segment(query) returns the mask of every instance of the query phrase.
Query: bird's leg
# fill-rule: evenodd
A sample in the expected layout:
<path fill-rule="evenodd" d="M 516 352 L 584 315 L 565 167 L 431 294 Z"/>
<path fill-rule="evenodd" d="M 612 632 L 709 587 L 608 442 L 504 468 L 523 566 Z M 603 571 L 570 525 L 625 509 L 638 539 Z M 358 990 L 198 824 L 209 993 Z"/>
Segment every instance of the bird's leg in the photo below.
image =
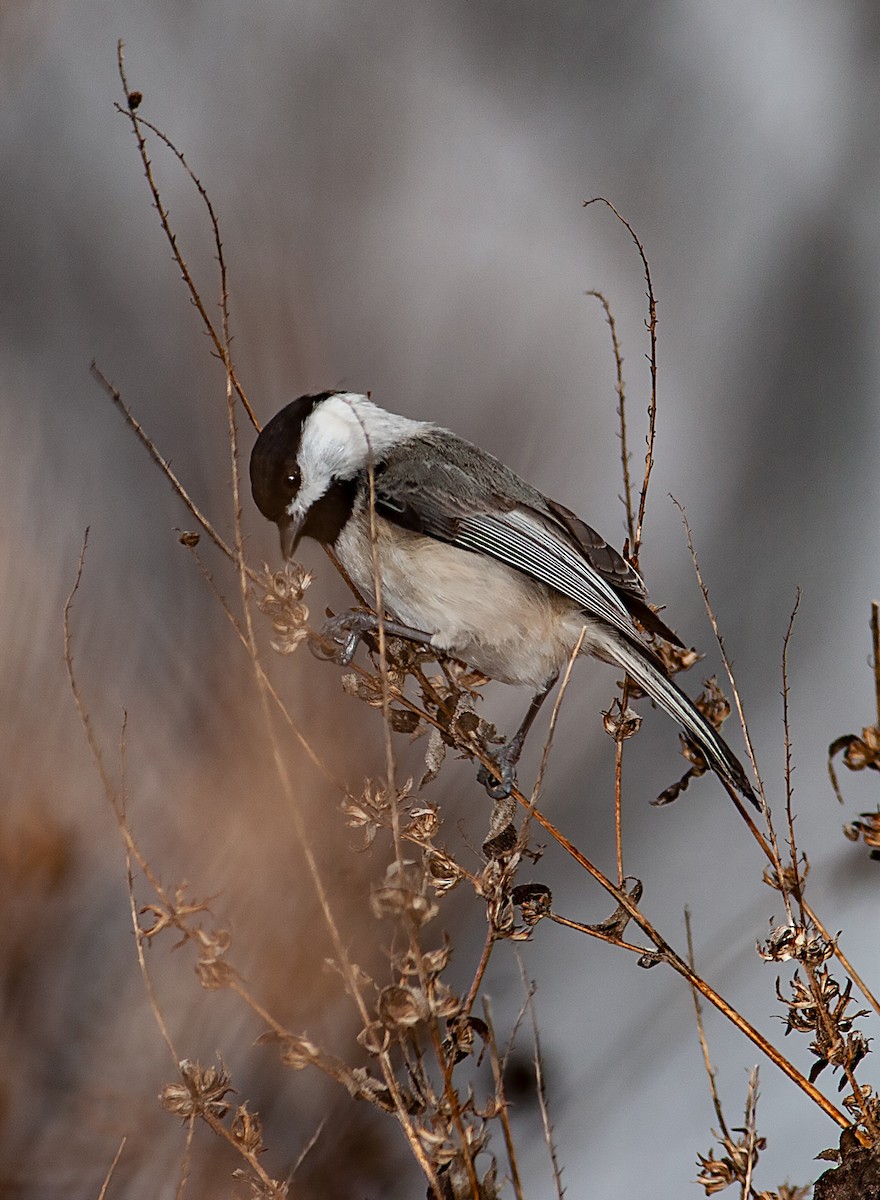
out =
<path fill-rule="evenodd" d="M 484 766 L 479 767 L 478 780 L 486 789 L 490 797 L 497 800 L 508 797 L 516 784 L 516 767 L 527 735 L 544 701 L 556 682 L 558 675 L 554 674 L 542 690 L 533 696 L 528 710 L 515 736 L 495 753 L 495 772 L 491 771 Z"/>
<path fill-rule="evenodd" d="M 362 638 L 367 634 L 377 633 L 379 628 L 379 619 L 375 614 L 354 610 L 350 610 L 327 620 L 321 630 L 321 638 L 337 647 L 328 653 L 323 653 L 321 647 L 313 645 L 313 649 L 320 657 L 331 658 L 342 666 L 347 666 L 351 661 Z M 427 633 L 391 620 L 386 619 L 381 623 L 386 635 L 398 637 L 426 645 L 431 645 L 431 635 Z"/>

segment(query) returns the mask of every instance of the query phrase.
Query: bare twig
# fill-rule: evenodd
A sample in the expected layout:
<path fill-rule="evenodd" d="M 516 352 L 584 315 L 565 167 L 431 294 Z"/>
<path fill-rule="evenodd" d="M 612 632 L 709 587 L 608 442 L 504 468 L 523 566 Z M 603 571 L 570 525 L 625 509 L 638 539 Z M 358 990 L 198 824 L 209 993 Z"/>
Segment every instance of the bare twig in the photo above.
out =
<path fill-rule="evenodd" d="M 649 955 L 647 962 L 665 961 L 694 987 L 754 1044 L 834 1121 L 842 1128 L 850 1126 L 849 1118 L 837 1108 L 808 1080 L 752 1025 L 704 980 L 695 973 L 653 926 L 627 893 L 611 882 L 539 809 L 534 809 L 534 817 L 558 844 L 598 882 L 649 938 L 656 948 L 657 953 Z M 516 789 L 513 794 L 519 803 L 525 806 L 530 802 Z M 583 929 L 592 936 L 600 936 L 588 926 Z"/>
<path fill-rule="evenodd" d="M 161 454 L 153 441 L 124 402 L 119 392 L 104 375 L 95 362 L 90 367 L 92 374 L 107 393 L 154 462 L 163 472 L 174 490 L 197 522 L 214 543 L 231 562 L 236 563 L 236 552 L 222 537 L 208 518 L 193 501 L 172 469 L 169 462 Z"/>
<path fill-rule="evenodd" d="M 730 1135 L 724 1116 L 717 1088 L 715 1069 L 712 1064 L 704 1029 L 703 1012 L 698 989 L 692 986 L 691 990 L 693 1000 L 699 1040 L 706 1072 L 709 1082 L 712 1101 L 719 1127 L 724 1137 L 729 1139 Z M 684 910 L 689 966 L 696 973 L 690 909 L 686 906 Z"/>
<path fill-rule="evenodd" d="M 756 1158 L 757 1134 L 756 1114 L 758 1095 L 758 1067 L 756 1066 L 750 1071 L 745 1115 L 746 1156 L 745 1171 L 742 1188 L 742 1196 L 747 1199 L 751 1194 L 751 1181 Z"/>
<path fill-rule="evenodd" d="M 162 201 L 153 171 L 141 126 L 153 131 L 176 156 L 197 188 L 208 210 L 219 254 L 223 293 L 226 294 L 226 272 L 218 221 L 212 205 L 205 189 L 189 166 L 183 155 L 173 144 L 168 137 L 140 116 L 127 80 L 124 64 L 124 42 L 120 40 L 117 46 L 117 59 L 119 76 L 126 96 L 126 106 L 117 105 L 118 111 L 130 121 L 140 157 L 162 228 L 190 295 L 191 301 L 197 310 L 234 389 L 255 428 L 259 431 L 260 427 L 235 373 L 229 350 L 228 330 L 219 333 L 211 319 L 178 244 L 177 238 L 171 226 L 168 211 Z M 143 97 L 138 93 L 138 105 Z"/>
<path fill-rule="evenodd" d="M 648 489 L 653 463 L 653 456 L 656 426 L 657 388 L 657 309 L 650 268 L 644 246 L 632 226 L 611 202 L 604 197 L 598 196 L 584 202 L 584 208 L 598 202 L 607 206 L 628 231 L 637 248 L 642 261 L 647 285 L 648 317 L 646 324 L 650 340 L 650 352 L 649 356 L 651 384 L 651 395 L 648 409 L 649 423 L 644 475 L 634 536 L 631 541 L 631 560 L 637 570 L 639 560 Z"/>
<path fill-rule="evenodd" d="M 180 1176 L 175 1196 L 177 1200 L 184 1200 L 191 1168 L 192 1148 L 195 1132 L 196 1117 L 194 1112 L 187 1121 L 187 1134 L 183 1157 L 181 1163 Z"/>
<path fill-rule="evenodd" d="M 784 770 L 786 801 L 786 814 L 788 826 L 791 867 L 790 880 L 786 878 L 786 888 L 784 896 L 791 890 L 799 907 L 802 923 L 805 919 L 803 905 L 802 883 L 794 827 L 792 774 L 793 770 L 792 759 L 790 717 L 790 690 L 788 678 L 788 651 L 800 602 L 801 594 L 798 588 L 794 605 L 783 642 L 782 661 L 782 684 L 785 766 Z"/>
<path fill-rule="evenodd" d="M 495 942 L 495 934 L 490 921 L 480 959 L 467 995 L 461 1011 L 463 1015 L 468 1015 L 472 1010 L 478 994 L 481 983 L 488 965 Z"/>
<path fill-rule="evenodd" d="M 518 1169 L 514 1142 L 510 1125 L 508 1107 L 504 1089 L 503 1080 L 492 1016 L 491 1004 L 488 996 L 483 996 L 484 1017 L 488 1033 L 487 1041 L 496 1096 L 514 1192 L 516 1200 L 525 1200 Z M 473 1194 L 476 1198 L 481 1194 L 478 1186 Z"/>
<path fill-rule="evenodd" d="M 576 642 L 570 654 L 557 694 L 551 714 L 548 731 L 543 748 L 537 778 L 531 793 L 530 804 L 531 809 L 536 805 L 540 797 L 560 711 L 570 680 L 573 667 L 580 653 L 587 630 L 585 625 L 580 631 Z M 521 847 L 526 844 L 530 812 L 525 817 L 519 839 Z"/>
<path fill-rule="evenodd" d="M 873 667 L 878 724 L 880 727 L 880 604 L 876 600 L 872 603 L 870 624 L 872 636 L 873 662 Z"/>
<path fill-rule="evenodd" d="M 615 843 L 618 878 L 618 886 L 623 887 L 625 876 L 623 856 L 622 829 L 622 779 L 624 738 L 619 734 L 615 739 L 615 805 L 614 809 L 615 825 Z M 620 706 L 621 722 L 622 727 L 624 721 L 629 699 L 629 681 L 628 676 L 624 675 L 621 690 Z"/>
<path fill-rule="evenodd" d="M 349 790 L 345 784 L 331 769 L 323 758 L 319 755 L 295 721 L 262 665 L 258 661 L 256 668 L 260 677 L 281 717 L 311 762 L 331 785 L 343 796 L 349 796 Z M 204 561 L 195 546 L 188 546 L 190 551 L 204 579 L 231 625 L 245 651 L 250 652 L 247 632 L 229 605 Z M 352 671 L 359 672 L 360 668 L 353 666 Z"/>
<path fill-rule="evenodd" d="M 111 1180 L 122 1154 L 127 1141 L 127 1135 L 123 1135 L 122 1139 L 105 1177 L 100 1191 L 98 1196 L 98 1200 L 106 1200 L 107 1193 L 110 1185 Z"/>
<path fill-rule="evenodd" d="M 535 1081 L 545 1141 L 548 1151 L 557 1200 L 563 1200 L 565 1190 L 562 1180 L 562 1168 L 558 1160 L 552 1125 L 549 1113 L 538 1022 L 534 1002 L 535 984 L 530 984 L 526 976 L 524 963 L 521 955 L 517 950 L 517 959 L 521 978 L 526 997 L 526 1004 L 531 1023 L 534 1048 Z"/>
<path fill-rule="evenodd" d="M 731 688 L 746 746 L 747 754 L 756 780 L 764 811 L 767 807 L 763 784 L 759 772 L 755 754 L 750 737 L 740 694 L 733 673 L 732 664 L 727 654 L 726 649 L 701 571 L 695 548 L 692 532 L 684 506 L 671 493 L 669 497 L 679 510 L 686 535 L 688 546 L 698 583 Z"/>
<path fill-rule="evenodd" d="M 616 323 L 609 302 L 602 292 L 595 290 L 588 290 L 585 294 L 597 299 L 603 307 L 610 330 L 616 370 L 616 387 L 618 398 L 617 414 L 620 422 L 619 437 L 621 445 L 621 462 L 623 478 L 623 500 L 626 513 L 627 538 L 630 547 L 635 544 L 636 536 L 635 514 L 632 497 L 632 487 L 629 468 L 630 455 L 627 444 L 627 432 L 625 410 L 625 388 L 623 376 L 623 358 L 617 334 Z"/>

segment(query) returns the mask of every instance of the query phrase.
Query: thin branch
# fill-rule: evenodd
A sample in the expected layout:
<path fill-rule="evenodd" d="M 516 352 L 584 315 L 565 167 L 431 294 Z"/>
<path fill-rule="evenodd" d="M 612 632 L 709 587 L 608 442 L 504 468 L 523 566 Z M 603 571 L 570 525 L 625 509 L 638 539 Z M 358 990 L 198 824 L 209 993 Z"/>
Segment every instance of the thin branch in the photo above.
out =
<path fill-rule="evenodd" d="M 641 956 L 651 952 L 644 946 L 628 942 L 616 934 L 612 933 L 598 925 L 581 922 L 563 916 L 555 912 L 549 912 L 546 917 L 554 923 L 577 932 L 583 933 L 598 940 Z"/>
<path fill-rule="evenodd" d="M 615 823 L 615 845 L 618 876 L 618 886 L 623 887 L 625 876 L 623 857 L 622 830 L 622 779 L 624 738 L 620 734 L 620 730 L 615 740 L 615 805 L 614 809 Z M 629 701 L 629 677 L 624 675 L 621 691 L 620 705 L 621 725 L 621 731 Z"/>
<path fill-rule="evenodd" d="M 495 942 L 495 938 L 491 923 L 490 922 L 480 959 L 466 999 L 462 1009 L 462 1015 L 466 1016 L 470 1014 L 477 997 L 481 983 L 488 965 Z"/>
<path fill-rule="evenodd" d="M 183 155 L 172 143 L 168 137 L 139 115 L 130 90 L 124 66 L 124 42 L 120 40 L 117 46 L 117 59 L 119 76 L 126 96 L 126 107 L 117 104 L 117 109 L 131 124 L 146 177 L 163 230 L 190 295 L 191 301 L 198 312 L 236 393 L 255 428 L 259 431 L 260 426 L 235 373 L 229 350 L 228 335 L 221 336 L 210 317 L 177 242 L 177 238 L 170 224 L 168 211 L 163 204 L 154 175 L 141 126 L 153 131 L 177 157 L 186 170 L 208 208 L 220 260 L 223 292 L 226 292 L 226 274 L 218 221 L 212 205 L 205 189 L 189 166 Z M 143 97 L 138 93 L 138 105 Z"/>
<path fill-rule="evenodd" d="M 515 1146 L 509 1120 L 508 1104 L 505 1095 L 502 1074 L 492 1016 L 491 1004 L 488 996 L 484 996 L 483 1001 L 484 1017 L 488 1032 L 488 1048 L 503 1134 L 515 1197 L 519 1200 L 524 1200 L 524 1195 L 517 1165 Z M 476 1198 L 480 1195 L 479 1185 L 473 1193 Z"/>
<path fill-rule="evenodd" d="M 758 1095 L 758 1068 L 756 1065 L 750 1072 L 745 1115 L 746 1153 L 746 1169 L 743 1181 L 742 1196 L 747 1199 L 751 1193 L 751 1182 L 755 1159 L 755 1153 L 757 1138 L 757 1121 L 756 1114 Z"/>
<path fill-rule="evenodd" d="M 294 720 L 285 704 L 262 665 L 258 661 L 256 668 L 263 684 L 267 689 L 278 712 L 308 758 L 330 784 L 344 797 L 350 797 L 350 791 L 343 781 L 330 769 L 323 758 L 318 754 Z M 249 652 L 248 635 L 220 590 L 207 566 L 195 547 L 188 547 L 204 579 L 228 620 L 245 651 Z M 361 669 L 352 667 L 355 672 Z"/>
<path fill-rule="evenodd" d="M 192 1148 L 195 1132 L 196 1116 L 194 1112 L 187 1121 L 187 1135 L 183 1158 L 181 1164 L 180 1177 L 174 1200 L 183 1200 L 190 1177 L 192 1154 Z"/>
<path fill-rule="evenodd" d="M 122 1154 L 127 1141 L 127 1135 L 123 1135 L 122 1139 L 105 1177 L 100 1191 L 98 1196 L 98 1200 L 106 1200 L 107 1194 L 111 1180 Z"/>
<path fill-rule="evenodd" d="M 870 625 L 872 634 L 873 666 L 878 722 L 880 726 L 880 604 L 875 600 L 872 604 Z"/>
<path fill-rule="evenodd" d="M 327 1123 L 328 1118 L 326 1116 L 321 1119 L 309 1140 L 299 1154 L 290 1171 L 290 1179 L 294 1178 L 305 1160 L 317 1144 L 322 1134 Z"/>
<path fill-rule="evenodd" d="M 93 360 L 90 367 L 93 376 L 106 392 L 157 466 L 161 469 L 175 492 L 189 510 L 191 514 L 204 531 L 227 558 L 235 564 L 237 560 L 235 550 L 223 539 L 209 519 L 196 505 L 172 469 L 168 460 L 162 456 L 156 445 L 122 399 L 121 394 L 105 376 Z"/>
<path fill-rule="evenodd" d="M 553 706 L 538 773 L 530 798 L 530 810 L 526 815 L 519 837 L 520 846 L 525 847 L 530 813 L 540 797 L 561 707 L 569 684 L 574 665 L 580 653 L 587 630 L 585 625 L 580 630 L 577 640 L 569 656 L 560 686 Z"/>
<path fill-rule="evenodd" d="M 788 678 L 788 652 L 801 597 L 800 589 L 798 589 L 783 643 L 782 660 L 782 686 L 785 765 L 784 770 L 787 820 L 792 871 L 789 883 L 800 911 L 802 923 L 805 919 L 803 905 L 802 883 L 800 872 L 794 827 L 792 774 L 793 770 L 790 719 L 790 690 Z M 787 896 L 789 889 L 787 885 L 785 895 Z"/>
<path fill-rule="evenodd" d="M 526 1006 L 530 1018 L 533 1036 L 534 1052 L 535 1079 L 545 1141 L 548 1151 L 557 1200 L 563 1200 L 565 1188 L 562 1182 L 562 1168 L 559 1163 L 550 1119 L 538 1023 L 534 1002 L 535 985 L 528 982 L 522 957 L 517 947 L 516 955 L 526 999 Z"/>
<path fill-rule="evenodd" d="M 670 498 L 679 510 L 686 535 L 687 543 L 699 587 L 704 600 L 704 604 L 732 691 L 745 744 L 747 753 L 758 787 L 764 813 L 768 813 L 763 783 L 759 773 L 756 757 L 749 733 L 741 697 L 733 673 L 732 664 L 727 653 L 726 648 L 700 567 L 688 518 L 684 507 L 670 492 Z"/>
<path fill-rule="evenodd" d="M 627 432 L 625 410 L 625 388 L 623 376 L 623 360 L 616 327 L 616 322 L 607 299 L 601 291 L 589 290 L 584 294 L 596 298 L 603 307 L 610 330 L 616 370 L 616 389 L 618 397 L 617 413 L 620 423 L 619 437 L 621 445 L 621 462 L 623 478 L 623 500 L 626 512 L 627 539 L 630 547 L 635 544 L 636 536 L 635 516 L 632 497 L 632 486 L 629 469 L 630 455 L 627 444 Z"/>
<path fill-rule="evenodd" d="M 649 423 L 646 445 L 645 470 L 639 503 L 635 534 L 632 541 L 630 558 L 637 570 L 641 545 L 648 488 L 652 469 L 656 424 L 657 396 L 657 309 L 649 262 L 643 245 L 631 224 L 625 219 L 614 205 L 604 197 L 600 196 L 584 201 L 584 208 L 598 202 L 607 206 L 628 231 L 637 248 L 643 264 L 647 288 L 648 316 L 646 323 L 650 340 L 650 352 L 649 356 L 651 385 L 651 395 L 648 410 Z"/>
<path fill-rule="evenodd" d="M 702 978 L 697 975 L 653 926 L 627 893 L 611 882 L 539 809 L 534 809 L 534 817 L 550 836 L 605 889 L 654 944 L 658 953 L 653 958 L 653 962 L 665 961 L 693 986 L 698 988 L 702 996 L 717 1008 L 782 1071 L 832 1119 L 842 1128 L 850 1127 L 850 1119 L 829 1100 L 805 1077 L 753 1026 Z M 514 790 L 513 794 L 520 804 L 526 806 L 529 802 L 519 791 Z"/>
<path fill-rule="evenodd" d="M 730 1139 L 730 1134 L 724 1116 L 717 1088 L 715 1069 L 712 1065 L 705 1033 L 702 1008 L 699 991 L 694 987 L 691 988 L 699 1040 L 715 1113 L 720 1128 L 725 1138 Z M 696 973 L 690 909 L 686 906 L 684 912 L 686 930 L 689 966 Z"/>

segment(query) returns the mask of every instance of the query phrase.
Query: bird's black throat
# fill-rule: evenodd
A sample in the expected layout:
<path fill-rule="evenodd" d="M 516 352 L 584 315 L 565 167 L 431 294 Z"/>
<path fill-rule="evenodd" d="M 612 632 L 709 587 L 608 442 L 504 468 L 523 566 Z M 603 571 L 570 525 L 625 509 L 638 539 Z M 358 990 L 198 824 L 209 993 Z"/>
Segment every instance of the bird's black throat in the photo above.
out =
<path fill-rule="evenodd" d="M 360 480 L 357 476 L 347 480 L 334 480 L 322 497 L 311 506 L 302 527 L 301 535 L 310 537 L 326 545 L 333 545 L 351 515 Z"/>

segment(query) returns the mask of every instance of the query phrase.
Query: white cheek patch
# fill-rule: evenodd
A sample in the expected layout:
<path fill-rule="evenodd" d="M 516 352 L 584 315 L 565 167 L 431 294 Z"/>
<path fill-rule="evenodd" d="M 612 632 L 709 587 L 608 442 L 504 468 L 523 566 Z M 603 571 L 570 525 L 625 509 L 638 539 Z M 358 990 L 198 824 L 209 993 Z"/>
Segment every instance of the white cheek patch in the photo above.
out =
<path fill-rule="evenodd" d="M 320 405 L 306 422 L 298 456 L 303 482 L 299 500 L 308 498 L 312 502 L 320 497 L 334 478 L 351 477 L 366 465 L 369 455 L 366 435 L 351 408 L 333 397 Z"/>
<path fill-rule="evenodd" d="M 427 427 L 422 423 L 381 410 L 364 396 L 356 393 L 339 393 L 322 402 L 307 420 L 304 428 L 298 457 L 303 483 L 289 510 L 291 516 L 306 512 L 326 491 L 334 479 L 350 479 L 367 467 L 371 456 L 377 461 L 394 445 Z"/>

